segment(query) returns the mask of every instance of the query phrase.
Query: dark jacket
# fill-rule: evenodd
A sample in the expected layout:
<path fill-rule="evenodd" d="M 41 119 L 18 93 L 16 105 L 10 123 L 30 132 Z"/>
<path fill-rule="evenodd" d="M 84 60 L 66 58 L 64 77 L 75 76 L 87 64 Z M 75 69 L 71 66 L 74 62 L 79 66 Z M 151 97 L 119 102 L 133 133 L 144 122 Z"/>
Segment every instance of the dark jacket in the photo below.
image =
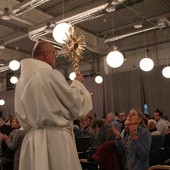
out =
<path fill-rule="evenodd" d="M 108 141 L 110 142 L 106 142 L 100 145 L 97 150 L 95 154 L 92 155 L 92 158 L 97 162 L 100 164 L 102 170 L 120 170 L 120 161 L 118 153 L 117 155 L 116 145 L 115 147 L 115 142 L 113 141 Z"/>

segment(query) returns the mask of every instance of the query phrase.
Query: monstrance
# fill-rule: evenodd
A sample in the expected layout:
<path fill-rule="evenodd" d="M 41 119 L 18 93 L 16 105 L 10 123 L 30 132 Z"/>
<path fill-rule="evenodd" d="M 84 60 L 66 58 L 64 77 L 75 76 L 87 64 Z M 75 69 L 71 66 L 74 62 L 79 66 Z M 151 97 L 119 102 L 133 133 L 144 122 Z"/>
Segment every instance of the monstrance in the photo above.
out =
<path fill-rule="evenodd" d="M 80 74 L 79 68 L 78 64 L 79 62 L 83 57 L 83 52 L 85 49 L 85 44 L 86 46 L 85 39 L 85 38 L 81 30 L 77 28 L 73 27 L 70 27 L 69 31 L 69 35 L 66 36 L 68 37 L 67 40 L 66 39 L 65 43 L 62 48 L 61 52 L 68 61 L 72 63 L 75 70 L 75 74 L 77 75 Z"/>

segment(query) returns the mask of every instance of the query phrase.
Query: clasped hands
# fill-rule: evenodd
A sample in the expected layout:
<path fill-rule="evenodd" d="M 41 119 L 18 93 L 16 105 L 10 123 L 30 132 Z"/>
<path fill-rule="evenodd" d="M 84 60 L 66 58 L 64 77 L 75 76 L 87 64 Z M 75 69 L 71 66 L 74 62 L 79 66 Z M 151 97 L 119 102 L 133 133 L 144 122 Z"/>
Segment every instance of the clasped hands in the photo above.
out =
<path fill-rule="evenodd" d="M 137 125 L 130 125 L 129 128 L 130 135 L 131 139 L 132 139 L 136 138 L 138 134 L 137 131 Z M 112 129 L 114 134 L 115 134 L 116 138 L 121 138 L 121 135 L 119 129 L 118 131 L 118 127 L 117 129 L 114 125 L 112 125 Z"/>
<path fill-rule="evenodd" d="M 6 141 L 10 141 L 11 139 L 11 137 L 6 135 L 7 134 L 2 134 L 1 138 L 2 136 L 2 140 Z"/>

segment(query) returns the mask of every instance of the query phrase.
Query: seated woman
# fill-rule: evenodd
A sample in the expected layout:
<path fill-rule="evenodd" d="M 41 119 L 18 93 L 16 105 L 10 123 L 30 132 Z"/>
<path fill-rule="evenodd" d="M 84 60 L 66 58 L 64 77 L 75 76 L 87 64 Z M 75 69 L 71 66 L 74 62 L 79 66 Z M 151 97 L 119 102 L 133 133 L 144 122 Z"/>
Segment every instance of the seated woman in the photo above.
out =
<path fill-rule="evenodd" d="M 115 136 L 112 130 L 112 129 L 105 120 L 101 119 L 96 119 L 95 121 L 94 119 L 92 126 L 91 126 L 94 130 L 95 133 L 92 144 L 92 149 L 95 150 L 103 143 L 109 141 L 113 141 L 115 138 Z"/>
<path fill-rule="evenodd" d="M 19 169 L 19 165 L 20 151 L 22 143 L 24 137 L 27 132 L 27 130 L 22 130 L 24 129 L 20 128 L 20 124 L 17 118 L 16 117 L 12 119 L 11 125 L 14 130 L 12 131 L 11 132 L 9 136 L 8 136 L 4 134 L 2 137 L 2 138 L 6 143 L 8 147 L 8 149 L 6 153 L 6 159 L 12 159 L 10 158 L 14 159 L 14 167 L 13 165 L 9 165 L 9 162 L 7 165 L 6 164 L 4 169 L 10 169 L 17 170 Z M 13 152 L 11 152 L 12 150 Z M 13 153 L 13 155 L 11 154 Z M 15 158 L 12 158 L 13 157 Z"/>
<path fill-rule="evenodd" d="M 147 170 L 149 166 L 149 160 L 151 141 L 151 136 L 149 131 L 145 128 L 140 125 L 143 123 L 143 115 L 142 113 L 139 109 L 135 108 L 134 108 L 130 110 L 130 111 L 127 118 L 129 125 L 129 131 L 126 135 L 124 139 L 123 140 L 119 131 L 116 127 L 112 126 L 112 129 L 116 137 L 116 147 L 119 154 L 119 155 L 123 156 L 123 166 L 125 170 Z"/>
<path fill-rule="evenodd" d="M 13 139 L 9 138 L 11 137 L 6 135 L 3 136 L 3 141 L 4 139 L 10 149 L 14 151 L 15 151 L 14 156 L 14 165 L 13 170 L 19 170 L 19 166 L 20 152 L 22 144 L 22 142 L 24 138 L 24 137 L 28 131 L 26 130 L 24 130 L 21 128 L 17 130 L 13 136 Z"/>
<path fill-rule="evenodd" d="M 5 155 L 5 160 L 6 160 L 4 164 L 3 165 L 3 169 L 8 170 L 9 170 L 13 169 L 14 159 L 14 157 L 15 151 L 11 149 L 7 143 L 6 142 L 7 146 L 7 147 Z M 6 139 L 4 138 L 7 137 L 12 141 L 15 134 L 20 127 L 20 124 L 17 118 L 15 117 L 13 118 L 12 118 L 11 122 L 11 126 L 13 130 L 12 130 L 8 136 L 5 134 L 2 136 L 2 139 Z M 7 142 L 4 140 L 3 140 L 3 141 Z"/>
<path fill-rule="evenodd" d="M 90 143 L 91 145 L 94 137 L 94 131 L 91 127 L 91 125 L 92 117 L 90 116 L 86 116 L 84 119 L 84 120 L 81 131 L 81 135 L 84 136 L 90 136 Z"/>

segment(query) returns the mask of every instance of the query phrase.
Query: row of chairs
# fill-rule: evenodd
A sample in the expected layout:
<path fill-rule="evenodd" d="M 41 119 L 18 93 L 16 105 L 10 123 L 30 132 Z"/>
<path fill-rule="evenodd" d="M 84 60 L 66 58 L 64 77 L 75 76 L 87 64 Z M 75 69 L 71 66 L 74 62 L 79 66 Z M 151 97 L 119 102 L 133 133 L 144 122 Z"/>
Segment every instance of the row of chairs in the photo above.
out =
<path fill-rule="evenodd" d="M 105 142 L 98 147 L 97 150 L 93 151 L 91 148 L 89 151 L 90 141 L 90 137 L 78 137 L 80 138 L 76 138 L 76 142 L 78 153 L 82 167 L 83 170 L 111 170 L 113 169 L 120 170 L 120 158 L 118 154 L 117 153 L 116 144 L 115 146 L 115 141 L 111 141 Z"/>
<path fill-rule="evenodd" d="M 161 135 L 156 136 L 152 136 L 151 150 L 150 153 L 150 166 L 156 165 L 160 164 L 161 165 L 165 164 L 167 162 L 168 165 L 167 159 L 168 160 L 170 157 L 170 134 L 167 134 L 163 136 Z"/>
<path fill-rule="evenodd" d="M 168 161 L 170 157 L 170 134 L 167 134 L 163 136 L 159 135 L 160 136 L 152 136 L 151 150 L 150 153 L 150 165 L 151 167 L 157 165 L 169 165 L 170 163 Z M 84 169 L 97 170 L 101 169 L 100 168 L 99 164 L 92 162 L 90 162 L 84 161 L 84 158 L 87 160 L 90 154 L 89 148 L 90 144 L 90 137 L 88 136 L 83 136 L 85 137 L 80 137 L 76 138 L 76 143 L 77 149 L 79 156 L 80 160 L 82 159 L 83 161 L 81 161 L 82 167 L 84 167 Z M 91 168 L 86 168 L 89 166 L 91 166 Z"/>

